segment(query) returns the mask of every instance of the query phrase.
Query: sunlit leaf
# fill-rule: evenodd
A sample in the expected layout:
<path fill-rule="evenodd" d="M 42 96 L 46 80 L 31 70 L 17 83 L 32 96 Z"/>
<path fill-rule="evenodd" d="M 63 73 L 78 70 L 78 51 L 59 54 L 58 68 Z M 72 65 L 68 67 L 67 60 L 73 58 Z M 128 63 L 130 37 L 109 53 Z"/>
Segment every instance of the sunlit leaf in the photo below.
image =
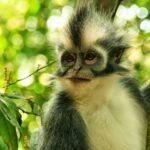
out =
<path fill-rule="evenodd" d="M 18 115 L 15 111 L 16 110 L 13 110 L 10 106 L 10 105 L 13 106 L 12 104 L 5 102 L 1 97 L 0 99 L 0 112 L 4 115 L 5 119 L 9 122 L 16 128 L 17 126 L 17 128 L 20 132 L 21 134 L 21 128 L 19 124 L 17 118 L 18 120 Z M 15 115 L 17 114 L 17 116 Z"/>
<path fill-rule="evenodd" d="M 17 106 L 16 105 L 12 100 L 12 96 L 14 100 L 15 96 L 14 98 L 13 95 L 9 94 L 11 95 L 9 95 L 10 97 L 5 96 L 1 99 L 5 100 L 6 104 L 7 102 L 7 107 L 8 107 L 11 113 L 13 113 L 13 114 L 17 120 L 17 121 L 21 127 L 22 120 L 21 119 L 21 115 L 19 111 Z"/>
<path fill-rule="evenodd" d="M 12 99 L 21 99 L 21 100 L 26 98 L 24 97 L 23 96 L 16 93 L 11 94 L 13 93 L 9 94 L 5 93 L 6 94 L 2 94 L 0 95 L 4 98 L 5 97 Z"/>

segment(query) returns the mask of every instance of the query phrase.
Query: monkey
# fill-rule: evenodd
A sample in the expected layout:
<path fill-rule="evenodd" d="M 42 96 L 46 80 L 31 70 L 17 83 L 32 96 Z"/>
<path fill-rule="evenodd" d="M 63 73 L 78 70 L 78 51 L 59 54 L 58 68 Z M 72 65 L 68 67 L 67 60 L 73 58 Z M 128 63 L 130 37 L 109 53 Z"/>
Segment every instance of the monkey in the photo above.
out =
<path fill-rule="evenodd" d="M 144 106 L 147 114 L 147 122 L 148 120 L 147 127 L 147 135 L 146 146 L 146 150 L 150 150 L 150 83 L 146 85 L 141 89 L 141 91 L 144 101 L 144 103 L 142 103 L 146 106 Z"/>
<path fill-rule="evenodd" d="M 120 30 L 113 21 L 117 9 L 121 1 L 101 0 L 92 0 L 86 1 L 78 1 L 77 6 L 65 26 L 60 39 L 56 46 L 56 52 L 58 56 L 59 67 L 54 76 L 56 84 L 55 92 L 53 97 L 50 101 L 47 112 L 45 114 L 39 139 L 38 150 L 146 150 L 147 126 L 148 122 L 147 115 L 146 100 L 148 103 L 150 96 L 150 88 L 145 88 L 142 92 L 137 82 L 131 75 L 130 70 L 121 65 L 121 61 L 125 53 L 130 47 L 130 39 L 127 33 Z"/>

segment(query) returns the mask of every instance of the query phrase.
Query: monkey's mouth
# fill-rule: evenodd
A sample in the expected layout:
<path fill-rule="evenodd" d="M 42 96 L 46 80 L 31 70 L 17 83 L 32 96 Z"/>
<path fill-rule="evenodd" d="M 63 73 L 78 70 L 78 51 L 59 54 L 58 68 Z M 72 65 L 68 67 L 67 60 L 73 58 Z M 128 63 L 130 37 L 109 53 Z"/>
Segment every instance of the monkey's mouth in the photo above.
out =
<path fill-rule="evenodd" d="M 69 80 L 73 82 L 78 82 L 76 83 L 81 82 L 88 82 L 92 80 L 88 78 L 75 77 L 71 77 L 73 78 L 68 78 Z"/>

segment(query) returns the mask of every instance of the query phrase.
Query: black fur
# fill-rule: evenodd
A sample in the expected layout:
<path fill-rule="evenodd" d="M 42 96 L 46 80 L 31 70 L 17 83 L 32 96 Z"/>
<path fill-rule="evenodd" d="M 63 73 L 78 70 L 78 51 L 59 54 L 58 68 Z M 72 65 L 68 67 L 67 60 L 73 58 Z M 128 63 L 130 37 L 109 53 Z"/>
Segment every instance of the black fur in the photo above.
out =
<path fill-rule="evenodd" d="M 102 40 L 98 40 L 97 43 L 98 45 L 102 47 L 108 51 L 109 61 L 112 61 L 118 64 L 119 63 L 120 63 L 122 56 L 126 50 L 127 49 L 130 47 L 126 42 L 123 41 L 125 41 L 125 37 L 123 36 L 116 36 L 116 33 L 114 32 L 111 33 L 111 30 L 110 33 L 108 36 L 109 37 Z"/>
<path fill-rule="evenodd" d="M 150 110 L 150 84 L 141 90 L 140 89 L 140 88 L 136 80 L 135 79 L 126 77 L 125 79 L 124 77 L 121 81 L 121 82 L 129 91 L 131 95 L 132 96 L 133 96 L 142 107 L 149 116 Z"/>
<path fill-rule="evenodd" d="M 130 92 L 130 96 L 132 96 L 136 101 L 137 99 L 137 102 L 141 105 L 144 110 L 145 110 L 145 106 L 144 102 L 145 104 L 143 97 L 141 93 L 140 88 L 137 82 L 134 78 L 125 77 L 120 81 L 125 88 L 128 89 L 129 94 Z"/>
<path fill-rule="evenodd" d="M 79 113 L 77 111 L 73 106 L 73 102 L 71 98 L 68 96 L 66 92 L 59 92 L 57 95 L 56 99 L 53 101 L 55 101 L 48 112 L 44 122 L 43 127 L 42 138 L 39 138 L 42 140 L 40 146 L 39 150 L 88 150 L 89 148 L 87 144 L 88 143 L 87 141 L 86 128 L 84 122 L 81 117 Z"/>
<path fill-rule="evenodd" d="M 74 45 L 77 47 L 80 47 L 81 45 L 81 36 L 83 24 L 85 19 L 88 14 L 88 10 L 87 7 L 82 7 L 82 9 L 79 9 L 75 15 L 70 21 L 69 23 L 69 27 L 70 31 L 69 32 L 71 33 L 69 33 Z"/>
<path fill-rule="evenodd" d="M 114 73 L 121 73 L 128 72 L 128 69 L 125 68 L 115 64 L 112 64 L 108 63 L 105 69 L 101 71 L 96 71 L 92 70 L 93 73 L 95 77 L 106 76 L 107 76 Z"/>
<path fill-rule="evenodd" d="M 149 84 L 142 89 L 142 93 L 144 100 L 145 108 L 148 114 L 150 113 L 150 84 Z"/>
<path fill-rule="evenodd" d="M 150 150 L 150 84 L 149 84 L 142 89 L 142 93 L 144 100 L 145 104 L 144 102 L 145 106 L 145 109 L 147 113 L 147 118 L 148 122 L 147 127 L 148 125 L 147 132 L 147 139 L 146 144 L 147 142 L 146 149 L 146 150 Z"/>

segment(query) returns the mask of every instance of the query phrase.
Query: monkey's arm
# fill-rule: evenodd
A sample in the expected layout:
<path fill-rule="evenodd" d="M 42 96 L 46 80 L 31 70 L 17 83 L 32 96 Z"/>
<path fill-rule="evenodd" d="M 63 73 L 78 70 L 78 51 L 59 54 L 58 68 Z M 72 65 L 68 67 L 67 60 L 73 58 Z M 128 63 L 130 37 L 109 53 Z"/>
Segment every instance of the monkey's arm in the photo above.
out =
<path fill-rule="evenodd" d="M 73 102 L 65 92 L 59 92 L 54 100 L 54 102 L 51 107 L 46 116 L 44 121 L 42 134 L 40 138 L 40 145 L 39 149 L 42 150 L 77 150 L 75 149 L 82 150 L 88 150 L 88 147 L 86 139 L 87 138 L 85 128 L 84 122 L 77 111 L 75 109 L 73 106 Z"/>

